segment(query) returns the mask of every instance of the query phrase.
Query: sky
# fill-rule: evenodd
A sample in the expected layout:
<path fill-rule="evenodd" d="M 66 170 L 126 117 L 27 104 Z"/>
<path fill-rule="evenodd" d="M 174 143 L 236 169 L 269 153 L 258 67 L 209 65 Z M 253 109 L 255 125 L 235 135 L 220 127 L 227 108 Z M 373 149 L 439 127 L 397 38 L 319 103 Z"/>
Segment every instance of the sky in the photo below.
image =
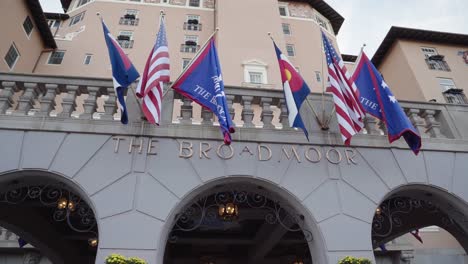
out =
<path fill-rule="evenodd" d="M 365 51 L 369 57 L 373 55 L 388 32 L 392 25 L 397 26 L 431 30 L 457 33 L 468 34 L 468 0 L 324 0 L 346 19 L 338 34 L 338 42 L 339 48 L 342 53 L 355 55 L 359 53 L 361 47 L 365 42 L 366 46 Z M 60 0 L 40 0 L 45 12 L 62 12 Z"/>

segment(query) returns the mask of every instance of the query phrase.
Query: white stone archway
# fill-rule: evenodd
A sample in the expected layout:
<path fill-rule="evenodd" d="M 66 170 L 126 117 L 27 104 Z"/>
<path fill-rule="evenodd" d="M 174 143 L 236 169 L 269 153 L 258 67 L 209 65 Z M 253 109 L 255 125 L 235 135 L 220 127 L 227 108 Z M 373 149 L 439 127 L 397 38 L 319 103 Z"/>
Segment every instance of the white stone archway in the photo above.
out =
<path fill-rule="evenodd" d="M 294 194 L 274 183 L 261 179 L 245 176 L 231 176 L 227 177 L 221 177 L 205 183 L 189 193 L 172 209 L 161 233 L 159 244 L 161 250 L 158 251 L 157 259 L 156 263 L 163 263 L 165 251 L 163 249 L 168 242 L 170 232 L 174 225 L 178 215 L 184 208 L 190 204 L 201 195 L 211 194 L 214 188 L 221 185 L 235 186 L 237 184 L 254 187 L 260 186 L 265 192 L 270 194 L 273 197 L 293 209 L 295 212 L 304 217 L 303 228 L 304 232 L 310 232 L 312 238 L 308 242 L 310 254 L 314 263 L 322 263 L 326 262 L 325 245 L 323 240 L 323 236 L 317 226 L 315 220 L 308 209 L 305 206 Z"/>

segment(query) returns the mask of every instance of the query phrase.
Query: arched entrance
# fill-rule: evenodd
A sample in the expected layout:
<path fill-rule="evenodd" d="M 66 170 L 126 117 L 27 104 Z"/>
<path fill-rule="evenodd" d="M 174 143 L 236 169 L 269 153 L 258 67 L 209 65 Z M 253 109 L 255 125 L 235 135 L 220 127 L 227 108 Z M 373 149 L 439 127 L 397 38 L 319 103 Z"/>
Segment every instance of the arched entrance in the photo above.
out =
<path fill-rule="evenodd" d="M 98 239 L 98 229 L 94 212 L 84 194 L 76 185 L 69 181 L 65 177 L 38 171 L 20 171 L 5 174 L 0 177 L 0 225 L 19 236 L 23 243 L 30 244 L 54 264 L 95 264 Z"/>
<path fill-rule="evenodd" d="M 279 194 L 256 182 L 229 179 L 218 182 L 192 198 L 176 215 L 167 240 L 164 257 L 164 264 L 205 264 L 268 263 L 286 264 L 301 263 L 312 264 L 312 259 L 310 247 L 313 242 L 313 234 L 306 225 L 307 212 L 298 210 Z"/>
<path fill-rule="evenodd" d="M 395 190 L 389 195 L 385 199 L 376 210 L 372 225 L 372 243 L 374 248 L 381 248 L 386 243 L 400 237 L 405 234 L 430 226 L 437 226 L 450 233 L 467 253 L 468 247 L 468 206 L 465 202 L 451 194 L 443 190 L 433 187 L 421 185 L 410 185 Z M 387 249 L 386 248 L 378 251 L 377 255 L 383 255 Z M 412 255 L 407 257 L 408 261 L 415 257 Z M 414 235 L 419 238 L 419 234 Z M 405 259 L 404 255 L 401 259 Z"/>

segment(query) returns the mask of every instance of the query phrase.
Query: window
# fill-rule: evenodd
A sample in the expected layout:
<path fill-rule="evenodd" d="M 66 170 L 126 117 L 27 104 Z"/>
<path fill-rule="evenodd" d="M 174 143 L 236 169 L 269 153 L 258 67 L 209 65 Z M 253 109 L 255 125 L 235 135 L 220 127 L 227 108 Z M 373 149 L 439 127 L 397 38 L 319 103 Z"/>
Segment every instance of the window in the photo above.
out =
<path fill-rule="evenodd" d="M 251 83 L 258 84 L 262 84 L 263 82 L 263 76 L 262 72 L 249 72 L 249 82 Z"/>
<path fill-rule="evenodd" d="M 282 24 L 283 33 L 286 35 L 291 35 L 290 25 L 285 23 Z"/>
<path fill-rule="evenodd" d="M 76 7 L 79 7 L 91 1 L 92 0 L 78 0 L 77 3 Z"/>
<path fill-rule="evenodd" d="M 437 78 L 443 94 L 447 103 L 460 104 L 468 104 L 467 99 L 462 89 L 457 88 L 455 84 L 452 79 L 444 78 Z"/>
<path fill-rule="evenodd" d="M 120 18 L 119 23 L 121 25 L 126 25 L 137 26 L 139 23 L 139 18 L 137 17 L 139 12 L 138 10 L 132 9 L 127 9 L 125 12 L 124 16 Z"/>
<path fill-rule="evenodd" d="M 91 64 L 92 54 L 87 54 L 85 55 L 84 64 L 87 65 Z"/>
<path fill-rule="evenodd" d="M 192 59 L 188 58 L 183 58 L 182 61 L 183 59 L 182 64 L 182 68 L 184 69 L 188 66 Z"/>
<path fill-rule="evenodd" d="M 321 72 L 319 71 L 315 71 L 315 74 L 317 82 L 319 82 L 320 84 L 321 80 Z"/>
<path fill-rule="evenodd" d="M 184 30 L 190 30 L 197 31 L 201 31 L 200 15 L 187 15 L 187 19 L 185 23 L 184 24 Z"/>
<path fill-rule="evenodd" d="M 281 5 L 280 4 L 279 9 L 280 16 L 288 16 L 288 10 L 287 5 Z"/>
<path fill-rule="evenodd" d="M 10 47 L 4 59 L 11 71 L 15 65 L 20 56 L 18 51 L 14 43 L 10 46 Z"/>
<path fill-rule="evenodd" d="M 188 4 L 189 4 L 190 7 L 200 7 L 201 1 L 202 0 L 189 0 Z"/>
<path fill-rule="evenodd" d="M 120 31 L 118 37 L 117 36 L 117 41 L 122 48 L 133 48 L 133 42 L 134 44 L 133 37 L 133 31 Z"/>
<path fill-rule="evenodd" d="M 287 44 L 286 47 L 287 54 L 290 58 L 291 57 L 295 56 L 295 52 L 294 45 L 290 44 Z"/>
<path fill-rule="evenodd" d="M 198 49 L 199 48 L 198 41 L 198 36 L 194 35 L 185 35 L 184 42 L 181 46 L 181 52 L 195 53 Z"/>
<path fill-rule="evenodd" d="M 429 69 L 434 70 L 447 71 L 451 71 L 450 68 L 445 60 L 443 55 L 439 55 L 436 49 L 427 47 L 422 47 L 421 49 L 425 57 L 426 64 L 427 64 Z"/>
<path fill-rule="evenodd" d="M 316 22 L 323 28 L 328 31 L 329 30 L 328 23 L 327 19 L 320 15 L 321 14 L 316 13 L 315 16 Z"/>
<path fill-rule="evenodd" d="M 48 64 L 52 64 L 57 65 L 62 63 L 65 52 L 66 51 L 53 51 L 50 56 L 48 62 Z"/>
<path fill-rule="evenodd" d="M 244 81 L 242 85 L 248 87 L 267 87 L 265 86 L 268 82 L 267 67 L 268 65 L 265 63 L 257 59 L 251 59 L 253 60 L 244 61 L 242 64 L 244 68 Z M 264 85 L 259 85 L 262 84 Z"/>
<path fill-rule="evenodd" d="M 162 0 L 161 3 L 167 4 L 168 2 L 168 0 Z"/>
<path fill-rule="evenodd" d="M 452 79 L 444 78 L 437 78 L 439 82 L 439 84 L 443 92 L 444 92 L 451 89 L 457 89 Z"/>
<path fill-rule="evenodd" d="M 60 26 L 60 22 L 62 21 L 58 20 L 48 20 L 48 24 L 49 28 L 58 28 Z"/>
<path fill-rule="evenodd" d="M 71 17 L 69 26 L 72 26 L 78 23 L 82 20 L 83 20 L 85 12 L 82 12 L 78 14 L 72 17 Z"/>
<path fill-rule="evenodd" d="M 188 45 L 197 45 L 198 43 L 198 36 L 194 35 L 185 35 L 185 44 Z"/>
<path fill-rule="evenodd" d="M 34 26 L 33 27 L 33 23 L 30 17 L 28 15 L 23 23 L 23 27 L 25 31 L 29 38 L 29 36 L 30 36 Z"/>

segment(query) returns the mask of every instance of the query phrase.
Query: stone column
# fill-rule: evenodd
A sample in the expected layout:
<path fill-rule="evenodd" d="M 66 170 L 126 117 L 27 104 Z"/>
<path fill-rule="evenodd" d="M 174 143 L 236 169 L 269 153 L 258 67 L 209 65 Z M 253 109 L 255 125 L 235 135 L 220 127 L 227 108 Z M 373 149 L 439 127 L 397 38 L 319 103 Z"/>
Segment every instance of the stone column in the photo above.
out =
<path fill-rule="evenodd" d="M 84 111 L 85 112 L 78 117 L 81 119 L 92 119 L 94 112 L 96 112 L 97 104 L 96 100 L 97 98 L 97 92 L 99 91 L 99 87 L 87 87 L 87 91 L 88 95 L 87 99 L 85 99 L 83 105 Z"/>
<path fill-rule="evenodd" d="M 9 109 L 13 104 L 13 95 L 17 88 L 15 82 L 3 82 L 2 85 L 5 88 L 1 91 L 0 96 L 0 114 L 5 114 L 8 108 Z"/>
<path fill-rule="evenodd" d="M 281 111 L 280 114 L 280 119 L 279 119 L 282 125 L 283 129 L 291 129 L 289 122 L 288 110 L 285 99 L 280 99 L 279 107 Z"/>
<path fill-rule="evenodd" d="M 421 116 L 425 119 L 426 123 L 426 130 L 429 134 L 431 138 L 444 138 L 446 137 L 442 134 L 440 129 L 441 125 L 435 118 L 436 112 L 435 110 L 424 110 Z"/>
<path fill-rule="evenodd" d="M 413 126 L 417 129 L 419 133 L 422 138 L 429 138 L 429 135 L 424 131 L 426 131 L 425 122 L 423 121 L 419 115 L 420 111 L 419 109 L 408 109 L 407 112 L 408 117 L 411 122 L 412 122 Z"/>
<path fill-rule="evenodd" d="M 58 91 L 58 85 L 56 84 L 45 84 L 45 90 L 46 88 L 45 95 L 41 98 L 40 103 L 40 108 L 39 112 L 34 115 L 39 116 L 43 116 L 47 117 L 49 116 L 51 111 L 55 108 L 56 104 L 55 101 L 56 95 Z"/>
<path fill-rule="evenodd" d="M 212 119 L 213 117 L 213 113 L 209 110 L 203 107 L 202 108 L 202 119 L 203 119 L 201 123 L 203 125 L 212 125 L 213 123 Z"/>
<path fill-rule="evenodd" d="M 105 112 L 101 117 L 102 120 L 114 120 L 113 114 L 114 115 L 115 114 L 117 106 L 116 97 L 113 86 L 103 91 L 104 93 L 105 91 L 108 96 L 108 98 L 104 103 L 104 108 Z"/>
<path fill-rule="evenodd" d="M 66 87 L 67 93 L 64 97 L 62 101 L 62 112 L 57 115 L 57 117 L 64 118 L 70 118 L 72 113 L 76 108 L 75 100 L 78 89 L 78 86 L 74 85 L 67 85 Z"/>
<path fill-rule="evenodd" d="M 366 114 L 365 121 L 365 127 L 369 135 L 381 135 L 380 131 L 377 128 L 377 122 L 378 120 L 376 118 L 369 114 Z"/>
<path fill-rule="evenodd" d="M 17 109 L 11 114 L 21 116 L 28 115 L 29 110 L 34 107 L 34 99 L 36 99 L 38 95 L 38 91 L 37 90 L 38 88 L 37 83 L 24 83 L 24 94 L 19 97 Z"/>
<path fill-rule="evenodd" d="M 273 116 L 273 112 L 271 109 L 271 104 L 273 100 L 272 98 L 268 98 L 262 97 L 261 100 L 260 104 L 262 108 L 261 119 L 261 121 L 264 123 L 263 128 L 270 128 L 268 129 L 274 128 L 274 125 L 272 123 Z"/>
<path fill-rule="evenodd" d="M 253 121 L 254 113 L 252 106 L 253 96 L 243 95 L 242 94 L 241 102 L 243 106 L 242 114 L 242 118 L 244 122 L 244 123 L 243 127 L 247 128 L 251 128 L 254 127 Z"/>
<path fill-rule="evenodd" d="M 183 104 L 181 107 L 181 115 L 182 119 L 180 123 L 183 124 L 190 124 L 192 123 L 193 107 L 191 104 L 192 102 L 192 100 L 184 96 L 184 97 L 182 98 Z"/>

